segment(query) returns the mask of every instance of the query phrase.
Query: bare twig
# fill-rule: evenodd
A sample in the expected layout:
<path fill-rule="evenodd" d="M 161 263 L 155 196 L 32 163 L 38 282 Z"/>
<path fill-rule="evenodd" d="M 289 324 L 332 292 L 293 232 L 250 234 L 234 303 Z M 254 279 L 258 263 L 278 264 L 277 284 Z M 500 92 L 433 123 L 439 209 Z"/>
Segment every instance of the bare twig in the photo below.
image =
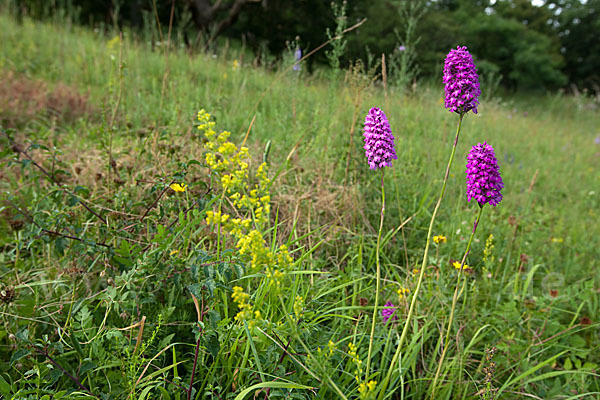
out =
<path fill-rule="evenodd" d="M 87 240 L 82 238 L 52 230 L 44 228 L 36 222 L 31 214 L 27 211 L 19 207 L 10 201 L 5 199 L 4 202 L 8 205 L 27 218 L 34 225 L 45 233 L 49 235 L 58 236 L 88 244 L 92 244 Z M 104 243 L 92 243 L 95 245 L 101 246 L 106 248 L 110 248 L 112 247 Z"/>
<path fill-rule="evenodd" d="M 303 61 L 317 52 L 327 45 L 334 41 L 342 38 L 344 34 L 360 27 L 368 19 L 364 18 L 364 19 L 352 26 L 344 30 L 341 34 L 334 37 L 323 43 L 308 53 L 295 63 L 289 66 L 284 70 L 282 74 L 271 80 L 271 84 L 269 86 L 262 94 L 255 104 L 253 108 L 253 113 L 255 113 L 259 105 L 262 101 L 266 95 L 271 89 L 281 78 L 283 76 L 293 68 L 294 66 Z"/>
<path fill-rule="evenodd" d="M 99 397 L 92 393 L 90 389 L 81 383 L 76 377 L 72 375 L 48 354 L 47 349 L 41 350 L 38 348 L 35 350 L 41 355 L 48 359 L 49 362 L 59 369 L 70 379 L 81 389 L 93 397 L 97 398 Z"/>
<path fill-rule="evenodd" d="M 140 221 L 140 222 L 143 221 L 150 211 L 150 210 L 154 208 L 160 199 L 169 188 L 171 184 L 172 184 L 176 181 L 172 180 L 168 185 L 164 187 L 160 194 L 159 194 L 151 205 L 146 209 L 145 213 L 141 216 Z"/>

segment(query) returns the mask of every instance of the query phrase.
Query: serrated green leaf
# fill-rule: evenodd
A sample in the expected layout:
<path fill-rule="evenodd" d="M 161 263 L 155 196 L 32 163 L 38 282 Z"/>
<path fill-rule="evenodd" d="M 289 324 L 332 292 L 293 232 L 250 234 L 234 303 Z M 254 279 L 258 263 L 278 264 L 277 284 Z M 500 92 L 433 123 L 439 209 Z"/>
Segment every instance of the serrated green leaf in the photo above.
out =
<path fill-rule="evenodd" d="M 12 355 L 9 363 L 11 366 L 17 361 L 29 355 L 30 353 L 31 352 L 27 349 L 17 349 Z"/>

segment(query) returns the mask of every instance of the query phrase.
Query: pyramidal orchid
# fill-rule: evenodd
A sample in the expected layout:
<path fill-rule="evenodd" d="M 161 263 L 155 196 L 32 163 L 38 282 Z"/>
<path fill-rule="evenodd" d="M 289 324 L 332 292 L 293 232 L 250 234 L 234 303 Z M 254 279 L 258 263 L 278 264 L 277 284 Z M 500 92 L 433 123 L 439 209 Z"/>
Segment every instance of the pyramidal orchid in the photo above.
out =
<path fill-rule="evenodd" d="M 443 75 L 443 81 L 445 85 L 445 107 L 452 112 L 456 112 L 462 114 L 472 110 L 477 115 L 478 98 L 481 94 L 479 79 L 476 68 L 471 55 L 465 46 L 459 46 L 455 49 L 452 49 L 448 54 L 445 60 Z"/>
<path fill-rule="evenodd" d="M 498 205 L 503 198 L 500 192 L 504 186 L 503 181 L 500 175 L 497 160 L 492 146 L 484 142 L 483 144 L 479 143 L 472 148 L 467 158 L 466 172 L 467 188 L 467 198 L 469 202 L 473 198 L 479 203 L 480 207 L 488 203 L 494 206 Z"/>
<path fill-rule="evenodd" d="M 382 168 L 386 166 L 392 167 L 392 160 L 397 159 L 394 143 L 394 139 L 389 122 L 385 114 L 380 108 L 375 107 L 370 109 L 365 119 L 364 132 L 364 147 L 366 156 L 370 169 L 374 170 Z"/>
<path fill-rule="evenodd" d="M 485 142 L 473 146 L 467 157 L 466 173 L 467 175 L 467 186 L 466 190 L 468 201 L 475 199 L 479 205 L 479 211 L 473 226 L 472 232 L 462 259 L 461 263 L 456 262 L 458 269 L 458 274 L 450 312 L 443 350 L 438 365 L 432 388 L 432 400 L 435 394 L 436 388 L 436 384 L 438 380 L 449 343 L 453 319 L 459 294 L 459 288 L 462 287 L 461 281 L 464 269 L 467 269 L 465 263 L 470 250 L 473 239 L 481 217 L 484 206 L 488 203 L 494 206 L 498 205 L 502 199 L 500 191 L 504 186 L 499 171 L 499 167 L 492 146 Z"/>
<path fill-rule="evenodd" d="M 375 299 L 369 343 L 366 371 L 366 376 L 369 376 L 371 359 L 376 321 L 378 314 L 380 284 L 381 278 L 380 255 L 380 246 L 385 210 L 384 167 L 392 167 L 392 161 L 397 159 L 392 131 L 385 113 L 379 107 L 374 107 L 370 109 L 365 118 L 364 129 L 364 147 L 365 153 L 370 169 L 375 170 L 381 170 L 381 191 L 382 195 L 380 221 L 376 251 L 376 286 Z M 384 318 L 387 322 L 387 318 L 383 315 Z"/>

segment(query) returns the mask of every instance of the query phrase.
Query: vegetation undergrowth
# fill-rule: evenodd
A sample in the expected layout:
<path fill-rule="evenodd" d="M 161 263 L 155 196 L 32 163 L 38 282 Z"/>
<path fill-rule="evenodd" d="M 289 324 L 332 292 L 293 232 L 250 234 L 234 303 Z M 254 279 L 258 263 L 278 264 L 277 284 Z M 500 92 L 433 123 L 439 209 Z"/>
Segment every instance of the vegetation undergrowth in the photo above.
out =
<path fill-rule="evenodd" d="M 198 399 L 203 398 L 373 398 L 388 375 L 389 383 L 379 398 L 422 399 L 434 390 L 438 399 L 598 397 L 600 275 L 597 269 L 600 145 L 595 142 L 599 117 L 587 108 L 587 99 L 552 94 L 531 102 L 495 99 L 481 103 L 479 114 L 466 117 L 444 198 L 432 229 L 433 242 L 423 265 L 423 250 L 447 159 L 454 143 L 455 120 L 443 107 L 441 84 L 420 86 L 414 94 L 375 84 L 378 72 L 356 64 L 343 76 L 311 75 L 284 66 L 272 72 L 251 67 L 234 48 L 211 54 L 190 54 L 176 42 L 164 48 L 113 32 L 92 32 L 66 24 L 41 24 L 0 14 L 0 88 L 18 78 L 28 90 L 13 89 L 20 102 L 8 103 L 0 93 L 1 146 L 0 315 L 0 393 L 6 398 Z M 493 141 L 506 186 L 502 205 L 488 210 L 465 260 L 461 261 L 477 211 L 464 196 L 464 159 L 472 143 Z M 370 175 L 361 150 L 361 115 L 377 104 L 384 104 L 395 136 L 398 159 L 384 178 L 386 189 L 385 218 L 377 244 L 382 182 Z M 377 260 L 381 275 L 380 304 L 395 303 L 395 319 L 374 315 Z M 405 340 L 399 341 L 420 275 L 422 282 Z M 55 107 L 58 98 L 75 99 L 86 107 Z M 448 322 L 458 274 L 459 294 L 451 327 Z M 372 320 L 377 318 L 370 347 Z M 36 104 L 33 115 L 26 104 Z"/>

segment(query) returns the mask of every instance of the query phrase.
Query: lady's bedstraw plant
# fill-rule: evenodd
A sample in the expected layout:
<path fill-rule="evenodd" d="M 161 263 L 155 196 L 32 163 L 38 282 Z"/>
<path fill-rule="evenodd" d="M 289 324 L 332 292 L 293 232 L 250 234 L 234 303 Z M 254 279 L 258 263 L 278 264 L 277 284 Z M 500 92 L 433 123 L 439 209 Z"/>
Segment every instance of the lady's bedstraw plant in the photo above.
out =
<path fill-rule="evenodd" d="M 217 228 L 217 250 L 222 246 L 221 230 L 234 239 L 235 246 L 240 255 L 248 259 L 251 272 L 263 272 L 268 280 L 268 285 L 278 291 L 282 286 L 284 277 L 293 262 L 286 246 L 282 244 L 275 252 L 268 246 L 262 232 L 268 225 L 270 214 L 270 200 L 269 189 L 270 181 L 267 175 L 267 163 L 260 163 L 251 181 L 249 169 L 250 158 L 246 147 L 238 147 L 228 140 L 230 132 L 224 131 L 218 134 L 214 129 L 215 124 L 205 110 L 198 112 L 199 128 L 207 140 L 204 146 L 206 150 L 205 161 L 211 171 L 211 177 L 221 189 L 221 198 L 215 210 L 206 211 L 206 223 Z M 248 301 L 250 295 L 243 292 L 242 287 L 235 287 L 232 297 L 240 310 L 235 319 L 241 322 L 247 321 L 251 327 L 256 325 L 255 320 L 260 320 L 261 316 L 259 310 L 254 310 Z M 232 214 L 223 211 L 223 204 L 228 204 Z"/>
<path fill-rule="evenodd" d="M 443 348 L 434 380 L 431 390 L 431 399 L 434 399 L 437 384 L 443 363 L 449 344 L 450 333 L 463 272 L 466 269 L 465 262 L 470 250 L 471 245 L 483 211 L 484 206 L 488 203 L 494 206 L 498 205 L 502 199 L 501 191 L 504 187 L 495 155 L 492 146 L 486 143 L 482 144 L 480 143 L 472 147 L 467 159 L 466 176 L 467 186 L 467 200 L 475 199 L 478 203 L 479 207 L 479 212 L 477 216 L 464 254 L 458 270 L 458 274 Z"/>
<path fill-rule="evenodd" d="M 370 109 L 365 119 L 364 132 L 365 152 L 370 169 L 381 169 L 381 190 L 382 196 L 381 205 L 380 222 L 378 234 L 376 253 L 376 290 L 369 344 L 366 371 L 366 377 L 369 377 L 373 341 L 378 308 L 380 285 L 381 273 L 379 251 L 380 253 L 380 243 L 385 211 L 384 170 L 386 166 L 392 166 L 392 160 L 397 159 L 394 144 L 394 137 L 391 130 L 390 125 L 385 114 L 381 109 L 375 107 Z M 377 384 L 369 382 L 370 388 Z"/>
<path fill-rule="evenodd" d="M 230 132 L 225 131 L 218 134 L 214 129 L 215 124 L 205 110 L 198 112 L 198 129 L 203 132 L 207 141 L 204 146 L 206 150 L 205 161 L 211 172 L 211 178 L 221 189 L 221 198 L 215 210 L 206 211 L 206 223 L 216 228 L 217 234 L 217 257 L 221 244 L 221 230 L 234 240 L 237 251 L 249 264 L 249 273 L 263 272 L 269 288 L 279 300 L 284 310 L 285 307 L 281 293 L 287 273 L 293 264 L 293 260 L 288 251 L 287 246 L 283 245 L 274 250 L 269 247 L 262 233 L 268 226 L 270 215 L 270 198 L 269 191 L 270 181 L 267 175 L 267 164 L 264 162 L 258 166 L 253 180 L 250 179 L 248 149 L 243 146 L 239 148 L 228 140 Z M 268 316 L 260 313 L 260 305 L 250 302 L 252 295 L 245 292 L 242 287 L 235 286 L 231 297 L 239 310 L 236 315 L 235 320 L 251 329 L 261 325 Z M 297 331 L 297 322 L 286 312 L 286 318 L 297 339 L 310 357 L 312 352 L 301 339 Z M 325 377 L 326 383 L 343 399 L 347 399 L 330 377 Z M 228 204 L 232 214 L 223 211 L 223 204 Z"/>
<path fill-rule="evenodd" d="M 421 286 L 428 260 L 428 254 L 434 223 L 444 195 L 450 171 L 456 150 L 463 118 L 470 110 L 477 114 L 478 98 L 481 94 L 477 72 L 472 57 L 466 47 L 459 47 L 449 52 L 446 58 L 443 73 L 443 81 L 445 85 L 445 107 L 450 111 L 458 114 L 459 118 L 454 142 L 443 181 L 441 190 L 430 221 L 423 258 L 416 287 L 414 291 L 404 326 L 392 361 L 385 378 L 380 388 L 378 399 L 383 399 L 393 371 L 396 369 L 400 354 L 409 329 Z"/>

